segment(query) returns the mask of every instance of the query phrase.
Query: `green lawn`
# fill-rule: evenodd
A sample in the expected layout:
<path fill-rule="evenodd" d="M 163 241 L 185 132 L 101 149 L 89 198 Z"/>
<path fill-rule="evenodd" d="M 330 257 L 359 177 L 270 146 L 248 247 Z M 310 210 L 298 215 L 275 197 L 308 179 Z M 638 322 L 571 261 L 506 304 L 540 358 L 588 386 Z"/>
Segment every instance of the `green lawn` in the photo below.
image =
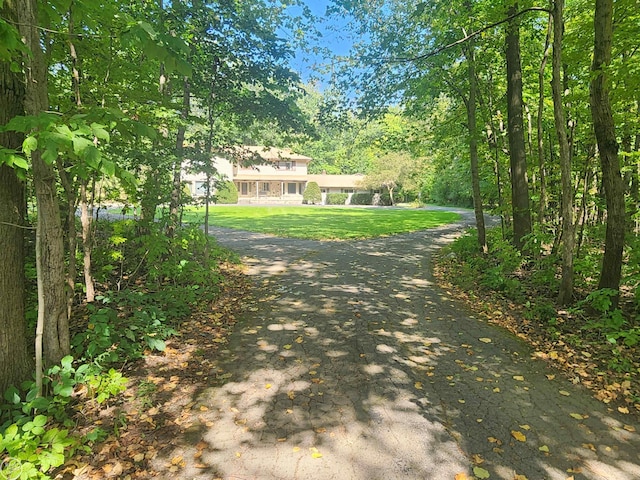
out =
<path fill-rule="evenodd" d="M 269 207 L 252 206 L 211 206 L 209 225 L 266 233 L 284 237 L 304 238 L 322 240 L 363 239 L 427 229 L 459 220 L 459 215 L 452 212 L 418 209 L 356 208 L 342 208 L 299 206 Z M 190 208 L 184 212 L 183 221 L 188 222 L 202 223 L 204 218 L 204 208 Z"/>

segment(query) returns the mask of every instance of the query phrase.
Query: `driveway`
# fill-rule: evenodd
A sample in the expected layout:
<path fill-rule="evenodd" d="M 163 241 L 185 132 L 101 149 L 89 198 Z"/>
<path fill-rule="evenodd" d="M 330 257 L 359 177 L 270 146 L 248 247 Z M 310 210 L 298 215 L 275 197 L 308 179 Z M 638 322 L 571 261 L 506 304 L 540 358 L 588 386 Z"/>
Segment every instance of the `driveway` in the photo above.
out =
<path fill-rule="evenodd" d="M 450 479 L 483 478 L 510 480 L 579 479 L 640 480 L 640 428 L 633 418 L 611 410 L 532 355 L 533 351 L 518 338 L 474 316 L 435 285 L 430 272 L 432 255 L 474 221 L 467 211 L 460 223 L 431 230 L 365 241 L 327 242 L 285 239 L 259 234 L 215 228 L 210 232 L 222 244 L 240 252 L 256 285 L 254 299 L 239 321 L 219 364 L 220 380 L 200 395 L 201 425 L 177 442 L 176 451 L 199 460 L 182 470 L 180 478 L 364 480 L 413 479 Z"/>

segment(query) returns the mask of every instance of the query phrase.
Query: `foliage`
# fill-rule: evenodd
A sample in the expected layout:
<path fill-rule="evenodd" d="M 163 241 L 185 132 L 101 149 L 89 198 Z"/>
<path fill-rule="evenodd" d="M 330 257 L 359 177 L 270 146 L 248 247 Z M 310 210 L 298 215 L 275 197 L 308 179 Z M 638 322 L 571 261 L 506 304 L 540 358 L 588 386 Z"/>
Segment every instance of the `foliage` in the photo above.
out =
<path fill-rule="evenodd" d="M 327 193 L 325 203 L 328 205 L 345 205 L 349 195 L 346 193 Z"/>
<path fill-rule="evenodd" d="M 71 417 L 72 413 L 70 408 L 81 399 L 76 393 L 86 387 L 86 397 L 82 400 L 102 403 L 123 391 L 126 381 L 119 372 L 112 369 L 105 373 L 94 365 L 88 364 L 74 366 L 72 357 L 68 356 L 62 359 L 62 363 L 49 369 L 45 377 L 45 386 L 51 394 L 42 397 L 38 396 L 35 383 L 29 381 L 25 385 L 26 396 L 22 397 L 18 388 L 12 387 L 4 393 L 4 402 L 0 411 L 0 455 L 3 459 L 0 478 L 49 479 L 48 474 L 52 469 L 61 465 L 74 454 L 76 450 L 92 440 L 80 438 L 71 433 L 75 422 Z"/>
<path fill-rule="evenodd" d="M 351 197 L 350 204 L 353 205 L 373 205 L 373 199 L 374 193 L 355 192 Z"/>
<path fill-rule="evenodd" d="M 303 193 L 303 203 L 310 204 L 318 204 L 322 202 L 322 194 L 319 186 L 317 183 L 312 181 L 307 183 L 306 187 Z"/>
<path fill-rule="evenodd" d="M 215 199 L 215 203 L 222 204 L 238 204 L 238 191 L 236 186 L 234 182 L 229 180 L 217 183 L 216 188 Z"/>

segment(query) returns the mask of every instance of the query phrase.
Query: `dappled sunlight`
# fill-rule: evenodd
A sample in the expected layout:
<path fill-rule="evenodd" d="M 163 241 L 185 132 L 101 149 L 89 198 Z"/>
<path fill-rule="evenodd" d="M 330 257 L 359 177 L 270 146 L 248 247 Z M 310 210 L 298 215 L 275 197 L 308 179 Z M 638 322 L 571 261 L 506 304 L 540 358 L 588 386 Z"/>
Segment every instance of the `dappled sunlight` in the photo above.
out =
<path fill-rule="evenodd" d="M 432 285 L 426 265 L 435 243 L 430 235 L 419 233 L 390 239 L 387 254 L 382 254 L 384 241 L 331 244 L 291 240 L 288 253 L 278 250 L 249 266 L 258 282 L 260 301 L 247 312 L 228 345 L 227 354 L 215 368 L 220 382 L 198 394 L 193 403 L 202 406 L 189 443 L 176 443 L 165 457 L 197 455 L 197 462 L 190 462 L 181 472 L 185 478 L 211 478 L 209 471 L 219 472 L 223 478 L 349 479 L 430 478 L 453 479 L 457 473 L 472 474 L 473 465 L 483 465 L 495 479 L 512 480 L 517 473 L 530 479 L 551 478 L 566 479 L 573 471 L 590 480 L 638 478 L 639 437 L 623 419 L 586 395 L 539 360 L 532 360 L 532 352 L 517 338 L 469 316 L 444 293 Z M 252 241 L 229 238 L 240 251 L 255 252 Z"/>

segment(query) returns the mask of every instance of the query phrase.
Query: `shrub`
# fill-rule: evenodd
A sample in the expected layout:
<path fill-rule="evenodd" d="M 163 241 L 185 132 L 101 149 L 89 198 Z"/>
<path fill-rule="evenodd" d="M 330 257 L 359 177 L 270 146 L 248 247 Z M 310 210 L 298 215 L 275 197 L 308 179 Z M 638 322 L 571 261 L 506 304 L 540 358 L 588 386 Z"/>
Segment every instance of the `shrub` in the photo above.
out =
<path fill-rule="evenodd" d="M 312 181 L 313 182 L 308 182 L 303 195 L 303 202 L 309 204 L 316 204 L 321 203 L 322 199 L 322 194 L 318 184 Z"/>
<path fill-rule="evenodd" d="M 377 206 L 390 206 L 392 205 L 391 198 L 389 194 L 390 193 L 374 193 L 373 196 L 372 201 L 372 205 Z"/>
<path fill-rule="evenodd" d="M 351 198 L 350 203 L 352 205 L 373 205 L 373 193 L 354 193 Z"/>
<path fill-rule="evenodd" d="M 345 205 L 349 195 L 346 193 L 328 193 L 326 197 L 326 204 L 329 205 Z"/>
<path fill-rule="evenodd" d="M 222 181 L 216 185 L 215 203 L 222 204 L 238 204 L 238 191 L 236 186 L 234 182 L 230 181 Z"/>

